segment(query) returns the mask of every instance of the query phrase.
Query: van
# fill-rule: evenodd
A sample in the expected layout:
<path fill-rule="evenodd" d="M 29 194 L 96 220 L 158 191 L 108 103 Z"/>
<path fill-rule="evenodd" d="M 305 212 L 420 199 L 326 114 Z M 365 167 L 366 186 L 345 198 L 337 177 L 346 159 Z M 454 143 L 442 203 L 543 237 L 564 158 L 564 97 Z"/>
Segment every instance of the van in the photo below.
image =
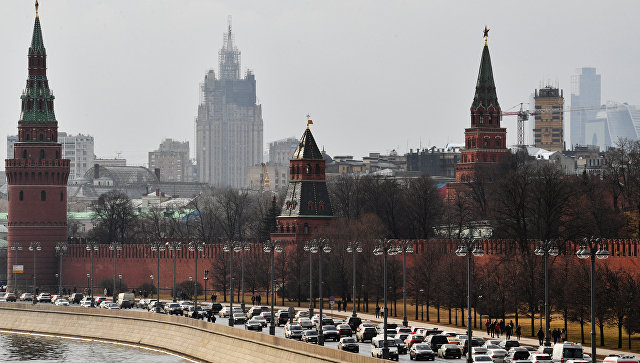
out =
<path fill-rule="evenodd" d="M 133 307 L 135 303 L 135 294 L 133 293 L 120 293 L 118 296 L 117 305 L 122 309 L 129 309 Z"/>
<path fill-rule="evenodd" d="M 630 355 L 623 355 L 611 354 L 604 358 L 603 363 L 640 363 L 639 359 L 634 356 Z"/>
<path fill-rule="evenodd" d="M 426 337 L 425 342 L 431 346 L 432 351 L 437 352 L 440 347 L 444 344 L 449 344 L 448 336 L 443 334 L 436 334 L 434 335 L 430 335 Z"/>
<path fill-rule="evenodd" d="M 383 358 L 384 337 L 383 335 L 379 335 L 371 339 L 371 351 L 372 357 L 377 358 Z M 387 347 L 389 351 L 389 358 L 398 361 L 399 359 L 398 349 L 396 343 L 395 338 L 389 337 L 387 339 Z"/>
<path fill-rule="evenodd" d="M 583 360 L 583 349 L 582 344 L 565 341 L 566 342 L 554 344 L 553 351 L 551 357 L 554 363 L 564 363 L 568 360 Z"/>

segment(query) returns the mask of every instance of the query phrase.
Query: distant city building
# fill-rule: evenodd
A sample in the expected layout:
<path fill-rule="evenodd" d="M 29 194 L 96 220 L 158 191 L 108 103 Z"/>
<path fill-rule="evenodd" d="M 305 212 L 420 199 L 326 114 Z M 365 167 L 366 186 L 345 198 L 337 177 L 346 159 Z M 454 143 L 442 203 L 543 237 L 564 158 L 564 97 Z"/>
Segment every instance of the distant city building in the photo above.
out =
<path fill-rule="evenodd" d="M 198 177 L 201 182 L 216 186 L 229 186 L 239 188 L 246 186 L 246 171 L 248 167 L 259 165 L 262 161 L 263 133 L 263 125 L 261 105 L 256 104 L 256 88 L 255 75 L 248 70 L 243 80 L 240 76 L 240 52 L 235 45 L 230 24 L 224 38 L 224 44 L 219 53 L 219 75 L 217 79 L 213 70 L 208 72 L 202 85 L 202 97 L 196 122 L 196 136 Z"/>
<path fill-rule="evenodd" d="M 367 170 L 367 165 L 361 160 L 354 160 L 353 156 L 349 155 L 345 155 L 343 156 L 335 156 L 329 161 L 325 155 L 326 165 L 326 174 L 328 178 L 335 176 L 341 175 L 362 174 L 366 174 Z"/>
<path fill-rule="evenodd" d="M 564 149 L 563 136 L 563 114 L 564 102 L 563 91 L 551 86 L 547 86 L 541 89 L 536 90 L 534 100 L 537 113 L 535 117 L 534 139 L 536 147 L 545 149 L 551 151 L 561 151 Z"/>
<path fill-rule="evenodd" d="M 448 177 L 455 178 L 455 165 L 460 162 L 461 158 L 460 146 L 454 145 L 448 145 L 444 148 L 436 148 L 435 146 L 427 149 L 413 151 L 412 149 L 406 156 L 407 160 L 407 171 L 412 172 L 419 172 L 426 175 Z"/>
<path fill-rule="evenodd" d="M 58 132 L 58 141 L 62 146 L 62 155 L 64 159 L 70 159 L 70 172 L 69 179 L 70 183 L 77 179 L 81 178 L 85 174 L 88 169 L 92 168 L 95 160 L 94 147 L 94 140 L 93 136 L 80 134 L 74 135 L 67 134 L 66 132 Z M 11 135 L 7 137 L 7 158 L 14 158 L 14 147 L 18 139 L 18 135 Z"/>
<path fill-rule="evenodd" d="M 111 159 L 100 159 L 96 158 L 94 161 L 94 165 L 96 164 L 103 167 L 120 166 L 127 166 L 127 164 L 126 159 L 117 158 Z"/>
<path fill-rule="evenodd" d="M 269 163 L 275 165 L 289 166 L 289 161 L 292 156 L 298 145 L 299 141 L 296 137 L 291 137 L 289 138 L 283 139 L 272 142 L 269 143 Z"/>
<path fill-rule="evenodd" d="M 285 165 L 267 163 L 263 166 L 259 165 L 246 168 L 246 187 L 255 191 L 277 191 L 287 187 L 289 176 L 289 168 Z M 269 177 L 267 185 L 265 178 Z"/>
<path fill-rule="evenodd" d="M 403 172 L 407 170 L 407 160 L 405 155 L 399 155 L 396 150 L 392 150 L 388 155 L 385 155 L 377 152 L 371 153 L 367 156 L 363 157 L 363 162 L 366 166 L 367 173 L 376 173 L 384 170 L 396 172 Z"/>
<path fill-rule="evenodd" d="M 570 142 L 572 146 L 590 144 L 591 140 L 585 137 L 586 128 L 589 121 L 594 119 L 601 105 L 601 75 L 596 74 L 596 68 L 578 68 L 575 75 L 571 75 L 571 107 L 573 110 L 570 115 Z"/>
<path fill-rule="evenodd" d="M 193 166 L 189 157 L 189 141 L 182 142 L 169 139 L 165 139 L 156 151 L 149 152 L 149 169 L 154 170 L 159 168 L 160 174 L 160 181 L 175 182 L 187 182 L 192 181 L 193 171 Z"/>

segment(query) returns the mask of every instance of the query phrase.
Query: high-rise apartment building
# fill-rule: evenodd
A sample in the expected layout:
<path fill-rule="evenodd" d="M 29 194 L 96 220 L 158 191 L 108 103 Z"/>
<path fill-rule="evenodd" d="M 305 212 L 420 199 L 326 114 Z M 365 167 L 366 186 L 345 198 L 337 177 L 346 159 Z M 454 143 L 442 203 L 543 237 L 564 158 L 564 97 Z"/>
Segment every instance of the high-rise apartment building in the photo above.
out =
<path fill-rule="evenodd" d="M 189 155 L 189 145 L 188 141 L 184 142 L 177 141 L 170 139 L 165 139 L 156 151 L 149 152 L 149 169 L 153 170 L 160 169 L 160 181 L 167 182 L 192 182 L 193 168 Z"/>
<path fill-rule="evenodd" d="M 288 166 L 291 156 L 296 149 L 298 145 L 299 141 L 297 138 L 292 137 L 284 139 L 278 140 L 269 143 L 269 164 Z"/>
<path fill-rule="evenodd" d="M 596 68 L 578 68 L 575 75 L 571 76 L 571 107 L 575 111 L 571 111 L 570 120 L 570 142 L 572 146 L 589 144 L 591 140 L 587 140 L 585 136 L 585 128 L 588 122 L 595 118 L 601 103 L 601 75 L 596 74 Z"/>
<path fill-rule="evenodd" d="M 562 90 L 551 86 L 547 86 L 541 89 L 536 90 L 534 99 L 536 112 L 535 121 L 534 138 L 536 147 L 552 151 L 562 151 L 564 146 L 563 141 L 563 114 L 564 100 Z"/>
<path fill-rule="evenodd" d="M 85 175 L 86 171 L 92 168 L 95 160 L 94 147 L 94 140 L 93 136 L 80 134 L 74 135 L 67 134 L 66 132 L 58 132 L 58 141 L 62 146 L 62 158 L 70 160 L 70 170 L 69 181 L 80 179 Z M 7 138 L 7 158 L 10 159 L 14 157 L 14 146 L 18 139 L 18 135 L 9 135 Z"/>
<path fill-rule="evenodd" d="M 219 53 L 219 74 L 217 78 L 213 69 L 207 73 L 201 91 L 202 97 L 196 122 L 196 155 L 199 181 L 216 186 L 244 187 L 246 183 L 246 168 L 262 163 L 263 127 L 261 105 L 256 104 L 256 84 L 254 74 L 248 70 L 244 78 L 240 78 L 240 52 L 234 44 L 230 22 L 224 38 L 223 46 Z"/>

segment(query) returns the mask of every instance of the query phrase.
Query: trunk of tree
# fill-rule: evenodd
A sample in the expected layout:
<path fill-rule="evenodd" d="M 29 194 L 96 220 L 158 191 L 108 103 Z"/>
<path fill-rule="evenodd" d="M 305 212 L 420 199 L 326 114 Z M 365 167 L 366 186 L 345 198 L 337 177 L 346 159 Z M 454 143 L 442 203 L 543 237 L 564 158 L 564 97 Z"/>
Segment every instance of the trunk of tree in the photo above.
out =
<path fill-rule="evenodd" d="M 515 313 L 515 325 L 516 327 L 519 326 L 519 316 L 517 307 L 516 306 Z"/>
<path fill-rule="evenodd" d="M 223 286 L 223 298 L 224 302 L 227 302 L 227 293 L 226 286 Z"/>
<path fill-rule="evenodd" d="M 439 301 L 436 302 L 437 316 L 437 321 L 439 324 L 441 320 L 440 317 L 440 308 Z"/>
<path fill-rule="evenodd" d="M 535 337 L 536 336 L 535 331 L 535 318 L 534 307 L 532 306 L 530 307 L 531 325 L 531 336 Z"/>
<path fill-rule="evenodd" d="M 425 304 L 426 302 L 426 320 L 429 321 L 430 321 L 429 304 L 428 294 L 427 296 L 426 294 Z"/>
<path fill-rule="evenodd" d="M 301 307 L 301 298 L 302 300 L 301 293 L 301 287 L 300 280 L 298 280 L 297 289 L 297 302 L 298 302 L 297 306 L 300 307 Z"/>
<path fill-rule="evenodd" d="M 581 339 L 581 344 L 585 344 L 584 324 L 584 320 L 582 316 L 580 317 L 580 321 Z"/>
<path fill-rule="evenodd" d="M 452 311 L 450 303 L 448 306 L 448 324 L 451 324 L 452 322 Z"/>
<path fill-rule="evenodd" d="M 602 323 L 599 325 L 600 337 L 600 346 L 604 346 L 604 327 Z"/>
<path fill-rule="evenodd" d="M 477 329 L 477 311 L 475 307 L 474 306 L 473 312 L 474 310 L 473 323 L 474 329 Z"/>
<path fill-rule="evenodd" d="M 455 319 L 455 325 L 458 326 L 458 308 L 455 308 L 454 311 L 455 317 L 454 321 Z"/>
<path fill-rule="evenodd" d="M 463 307 L 461 310 L 461 326 L 464 327 L 465 327 L 465 311 Z"/>
<path fill-rule="evenodd" d="M 622 348 L 622 337 L 623 317 L 618 317 L 618 348 Z"/>
<path fill-rule="evenodd" d="M 568 310 L 566 306 L 564 309 L 563 316 L 564 324 L 564 328 L 566 336 L 566 338 L 569 342 L 570 339 L 568 333 Z"/>

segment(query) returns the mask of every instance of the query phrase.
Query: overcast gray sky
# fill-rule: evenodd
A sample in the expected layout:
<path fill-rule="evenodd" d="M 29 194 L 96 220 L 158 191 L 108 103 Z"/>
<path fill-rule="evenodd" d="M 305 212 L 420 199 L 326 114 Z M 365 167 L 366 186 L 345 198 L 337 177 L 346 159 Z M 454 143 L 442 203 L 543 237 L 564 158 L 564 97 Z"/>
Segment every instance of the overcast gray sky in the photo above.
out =
<path fill-rule="evenodd" d="M 490 29 L 489 43 L 498 95 L 503 111 L 528 100 L 532 91 L 546 81 L 558 82 L 568 100 L 570 76 L 577 67 L 592 66 L 602 75 L 602 99 L 640 104 L 640 49 L 639 1 L 426 1 L 323 0 L 319 1 L 90 0 L 41 0 L 40 14 L 48 60 L 48 77 L 56 98 L 56 113 L 61 131 L 94 135 L 97 157 L 115 157 L 119 151 L 132 164 L 147 163 L 147 152 L 156 149 L 163 138 L 193 141 L 200 85 L 208 68 L 217 69 L 217 56 L 228 15 L 232 15 L 236 43 L 242 53 L 242 68 L 255 71 L 258 97 L 263 109 L 265 143 L 288 136 L 300 136 L 305 128 L 305 114 L 312 114 L 316 139 L 331 155 L 348 154 L 358 157 L 371 152 L 405 151 L 409 148 L 463 141 L 464 128 L 469 124 L 469 113 L 483 45 L 482 30 L 486 23 Z M 20 105 L 19 98 L 27 76 L 27 52 L 32 33 L 34 14 L 33 0 L 1 0 L 0 9 L 0 117 L 2 128 L 0 156 L 6 152 L 6 134 L 16 134 Z M 515 142 L 515 117 L 504 119 L 510 143 Z"/>

